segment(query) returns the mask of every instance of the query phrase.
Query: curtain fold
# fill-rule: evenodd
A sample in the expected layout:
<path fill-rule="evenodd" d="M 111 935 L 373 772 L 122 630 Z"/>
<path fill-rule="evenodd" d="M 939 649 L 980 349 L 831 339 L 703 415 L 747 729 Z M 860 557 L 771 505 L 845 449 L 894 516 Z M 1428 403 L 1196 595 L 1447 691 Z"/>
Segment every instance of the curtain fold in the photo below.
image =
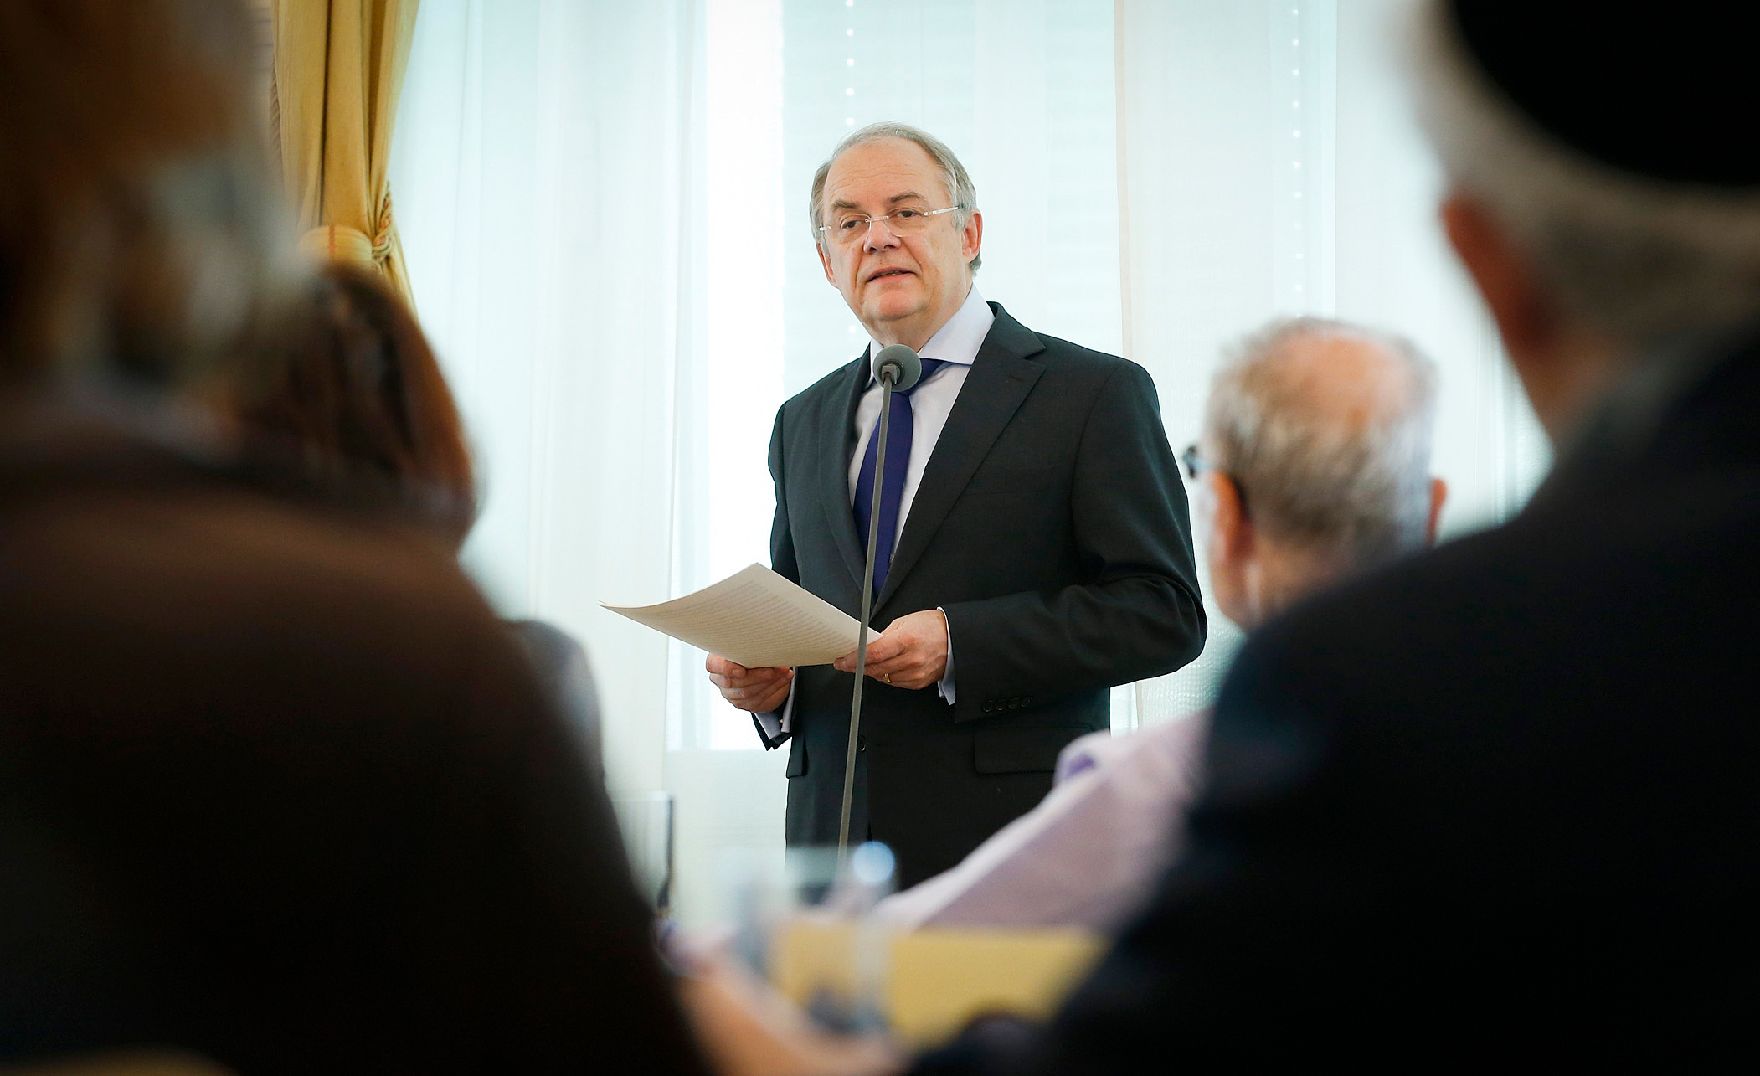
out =
<path fill-rule="evenodd" d="M 700 383 L 708 360 L 697 255 L 703 235 L 699 121 L 701 0 L 425 0 L 410 59 L 392 175 L 419 281 L 416 306 L 463 407 L 482 477 L 482 512 L 462 554 L 464 563 L 504 613 L 544 618 L 578 637 L 591 656 L 602 707 L 606 772 L 615 788 L 639 794 L 664 788 L 669 640 L 600 610 L 599 601 L 649 601 L 675 593 L 673 540 L 680 445 L 700 427 L 680 421 L 681 396 Z"/>
<path fill-rule="evenodd" d="M 298 214 L 302 248 L 313 254 L 378 269 L 406 299 L 411 294 L 387 176 L 398 98 L 414 30 L 419 0 L 274 0 L 275 55 L 274 76 L 278 142 L 285 185 Z"/>
<path fill-rule="evenodd" d="M 1115 0 L 1119 218 L 1125 223 L 1120 260 L 1129 353 L 1155 376 L 1166 427 L 1175 448 L 1199 435 L 1211 369 L 1239 337 L 1275 316 L 1321 315 L 1358 321 L 1406 334 L 1437 361 L 1442 376 L 1432 469 L 1451 484 L 1444 533 L 1459 533 L 1499 521 L 1518 509 L 1546 466 L 1544 441 L 1501 356 L 1497 336 L 1443 240 L 1434 215 L 1441 177 L 1409 114 L 1409 93 L 1401 72 L 1400 28 L 1413 0 Z M 1207 704 L 1240 636 L 1211 604 L 1209 641 L 1198 662 L 1138 688 L 1138 704 L 1146 724 Z"/>

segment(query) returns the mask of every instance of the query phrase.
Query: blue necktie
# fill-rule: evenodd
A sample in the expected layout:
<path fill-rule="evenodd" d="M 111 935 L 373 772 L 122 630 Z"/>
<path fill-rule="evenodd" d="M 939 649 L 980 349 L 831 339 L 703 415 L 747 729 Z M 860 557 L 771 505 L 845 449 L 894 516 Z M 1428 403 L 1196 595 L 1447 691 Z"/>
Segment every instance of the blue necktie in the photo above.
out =
<path fill-rule="evenodd" d="M 913 438 L 911 394 L 948 363 L 943 360 L 923 358 L 921 378 L 911 390 L 892 392 L 888 421 L 887 451 L 881 482 L 878 531 L 875 550 L 873 589 L 876 596 L 881 592 L 888 574 L 897 534 L 901 503 Z M 853 509 L 859 540 L 865 549 L 872 515 L 871 493 L 878 452 L 878 417 L 870 434 L 857 480 Z"/>

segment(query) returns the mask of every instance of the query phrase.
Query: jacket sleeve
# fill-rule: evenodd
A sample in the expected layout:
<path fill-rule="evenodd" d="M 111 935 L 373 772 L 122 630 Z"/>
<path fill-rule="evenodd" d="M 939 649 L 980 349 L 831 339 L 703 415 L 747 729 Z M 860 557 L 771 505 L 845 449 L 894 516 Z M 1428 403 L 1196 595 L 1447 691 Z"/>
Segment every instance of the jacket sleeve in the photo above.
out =
<path fill-rule="evenodd" d="M 789 522 L 784 483 L 784 416 L 785 406 L 778 408 L 768 452 L 769 469 L 773 479 L 775 504 L 771 538 L 772 570 L 798 584 L 800 577 Z M 788 741 L 790 734 L 782 731 L 772 732 L 762 718 L 769 715 L 778 730 L 789 703 L 785 703 L 783 709 L 767 715 L 752 714 L 754 730 L 766 750 L 778 748 Z"/>
<path fill-rule="evenodd" d="M 784 426 L 785 408 L 778 408 L 768 452 L 768 463 L 774 486 L 775 507 L 770 541 L 773 571 L 798 584 L 800 576 L 790 527 L 784 480 Z"/>
<path fill-rule="evenodd" d="M 1116 685 L 1169 672 L 1191 661 L 1201 651 L 1207 628 L 1193 561 L 1188 506 L 1176 463 L 1161 422 L 1153 382 L 1142 368 L 1126 361 L 1107 375 L 1083 423 L 1074 466 L 1071 513 L 1081 579 L 1061 588 L 951 604 L 944 607 L 958 652 L 956 722 L 1033 705 L 1043 697 Z"/>

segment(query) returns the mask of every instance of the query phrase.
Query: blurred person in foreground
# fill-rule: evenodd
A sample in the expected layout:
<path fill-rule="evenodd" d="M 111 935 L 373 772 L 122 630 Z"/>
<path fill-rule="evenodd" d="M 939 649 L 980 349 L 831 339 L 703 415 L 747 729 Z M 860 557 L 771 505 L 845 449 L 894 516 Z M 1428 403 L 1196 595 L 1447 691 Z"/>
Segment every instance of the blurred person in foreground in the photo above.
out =
<path fill-rule="evenodd" d="M 267 450 L 293 459 L 293 467 L 323 486 L 381 497 L 419 519 L 431 520 L 436 534 L 453 550 L 463 543 L 476 518 L 477 496 L 474 466 L 459 409 L 430 344 L 408 304 L 373 273 L 342 263 L 322 267 L 308 301 L 298 304 L 284 347 L 276 348 L 258 376 L 243 378 L 234 388 L 233 416 Z M 600 731 L 596 695 L 585 651 L 570 635 L 539 619 L 508 621 L 553 699 L 573 723 L 598 768 Z"/>
<path fill-rule="evenodd" d="M 1435 395 L 1435 367 L 1404 341 L 1342 322 L 1303 318 L 1275 322 L 1242 343 L 1213 377 L 1201 440 L 1184 454 L 1189 477 L 1199 484 L 1192 501 L 1215 600 L 1225 616 L 1250 631 L 1308 593 L 1432 543 L 1446 488 L 1429 474 Z M 1145 898 L 1149 886 L 1175 856 L 1184 811 L 1195 793 L 1208 714 L 1199 711 L 1122 737 L 1094 733 L 1073 743 L 1059 760 L 1058 784 L 1043 803 L 993 837 L 952 870 L 881 902 L 875 914 L 907 927 L 1076 926 L 1110 930 Z"/>
<path fill-rule="evenodd" d="M 1530 7 L 1482 0 L 1426 0 L 1416 12 L 1422 111 L 1448 178 L 1441 222 L 1498 326 L 1511 364 L 1558 454 L 1553 472 L 1515 519 L 1300 605 L 1254 634 L 1233 666 L 1215 708 L 1204 790 L 1190 815 L 1184 852 L 1156 894 L 1043 1034 L 1012 1044 L 976 1038 L 921 1064 L 922 1071 L 1120 1072 L 1159 1056 L 1197 1065 L 1400 1061 L 1403 1065 L 1701 1068 L 1711 1059 L 1751 1059 L 1760 954 L 1752 922 L 1760 881 L 1760 726 L 1749 713 L 1760 559 L 1760 157 L 1718 106 L 1753 99 L 1747 24 L 1736 9 L 1705 3 L 1596 9 L 1591 19 L 1547 20 Z M 1609 64 L 1633 55 L 1664 77 L 1623 78 Z"/>
<path fill-rule="evenodd" d="M 0 1063 L 125 1045 L 186 1049 L 239 1072 L 538 1070 L 700 1071 L 700 1065 L 651 944 L 648 916 L 626 868 L 607 801 L 508 634 L 425 530 L 255 484 L 174 398 L 253 360 L 252 323 L 295 290 L 278 252 L 286 248 L 251 113 L 252 40 L 242 5 L 224 0 L 12 0 L 0 5 L 0 905 Z"/>

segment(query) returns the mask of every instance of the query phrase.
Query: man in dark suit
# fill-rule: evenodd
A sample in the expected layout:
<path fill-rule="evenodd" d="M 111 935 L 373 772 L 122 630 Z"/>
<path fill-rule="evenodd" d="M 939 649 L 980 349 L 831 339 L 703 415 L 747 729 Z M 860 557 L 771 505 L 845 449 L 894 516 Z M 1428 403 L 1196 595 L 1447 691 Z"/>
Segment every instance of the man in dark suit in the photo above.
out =
<path fill-rule="evenodd" d="M 874 339 L 861 356 L 785 403 L 778 414 L 769 457 L 777 495 L 772 547 L 774 569 L 847 612 L 859 613 L 868 519 L 878 513 L 873 626 L 883 630 L 869 649 L 851 834 L 891 844 L 905 885 L 944 870 L 1046 794 L 1058 753 L 1075 737 L 1109 726 L 1108 687 L 1177 669 L 1200 651 L 1205 630 L 1191 550 L 1186 500 L 1147 374 L 1133 363 L 1030 331 L 973 289 L 983 226 L 969 175 L 946 146 L 912 127 L 880 123 L 851 135 L 817 172 L 810 196 L 813 228 L 824 272 Z M 787 837 L 791 845 L 835 843 L 838 836 L 854 653 L 831 667 L 749 670 L 711 655 L 707 670 L 728 701 L 755 714 L 766 747 L 790 743 Z M 882 397 L 870 370 L 872 353 L 901 342 L 928 359 L 920 386 L 895 398 L 887 461 L 870 444 Z M 876 472 L 885 480 L 880 500 L 871 506 L 868 486 Z"/>
<path fill-rule="evenodd" d="M 1442 213 L 1448 236 L 1498 324 L 1511 364 L 1559 453 L 1555 470 L 1515 520 L 1297 609 L 1251 638 L 1227 679 L 1216 709 L 1207 791 L 1190 820 L 1186 855 L 1048 1032 L 1010 1064 L 994 1057 L 987 1071 L 1113 1072 L 1158 1054 L 1203 1067 L 1283 1059 L 1473 1063 L 1700 1068 L 1691 1059 L 1751 1057 L 1760 960 L 1752 919 L 1760 889 L 1760 725 L 1752 715 L 1755 610 L 1760 590 L 1760 160 L 1715 104 L 1753 98 L 1745 23 L 1719 4 L 1597 9 L 1594 18 L 1555 25 L 1527 8 L 1484 0 L 1429 0 L 1419 22 L 1427 117 L 1451 184 Z M 1558 78 L 1563 58 L 1637 56 L 1657 78 Z M 923 1071 L 968 1071 L 972 1057 L 925 1061 Z"/>

